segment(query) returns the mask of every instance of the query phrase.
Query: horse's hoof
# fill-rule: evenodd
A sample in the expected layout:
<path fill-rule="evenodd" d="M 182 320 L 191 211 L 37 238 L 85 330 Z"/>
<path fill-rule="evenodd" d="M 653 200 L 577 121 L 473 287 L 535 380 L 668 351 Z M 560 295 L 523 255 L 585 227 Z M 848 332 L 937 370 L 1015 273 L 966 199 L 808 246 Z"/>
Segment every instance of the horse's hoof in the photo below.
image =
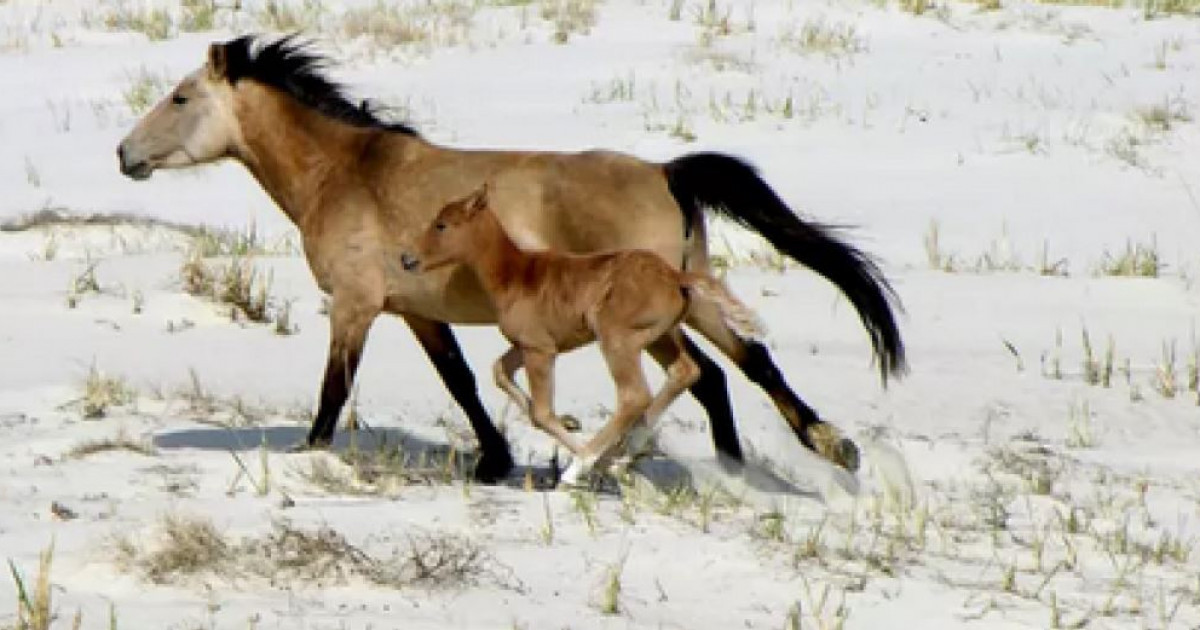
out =
<path fill-rule="evenodd" d="M 579 432 L 582 428 L 582 424 L 575 416 L 568 414 L 558 416 L 558 420 L 567 431 L 572 432 Z"/>
<path fill-rule="evenodd" d="M 327 450 L 330 446 L 331 442 L 327 440 L 317 440 L 312 442 L 304 441 L 294 444 L 287 449 L 287 452 L 292 453 L 303 453 L 316 451 Z"/>
<path fill-rule="evenodd" d="M 492 454 L 484 453 L 479 460 L 474 471 L 474 477 L 476 481 L 484 484 L 491 485 L 498 483 L 506 479 L 513 469 L 515 464 L 509 452 L 505 451 L 500 454 Z"/>
<path fill-rule="evenodd" d="M 858 447 L 850 440 L 842 436 L 840 431 L 826 422 L 819 422 L 808 427 L 808 437 L 816 453 L 835 464 L 851 472 L 856 472 L 860 465 L 860 456 Z"/>

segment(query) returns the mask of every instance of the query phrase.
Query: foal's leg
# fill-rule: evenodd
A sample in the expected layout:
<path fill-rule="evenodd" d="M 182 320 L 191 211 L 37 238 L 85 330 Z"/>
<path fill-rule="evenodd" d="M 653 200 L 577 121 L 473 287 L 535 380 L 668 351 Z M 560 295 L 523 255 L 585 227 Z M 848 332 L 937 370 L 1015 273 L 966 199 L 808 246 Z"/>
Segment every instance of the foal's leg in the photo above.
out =
<path fill-rule="evenodd" d="M 689 355 L 681 329 L 677 326 L 660 338 L 665 353 L 663 357 L 666 364 L 666 380 L 646 410 L 643 419 L 629 431 L 626 442 L 626 451 L 630 457 L 637 457 L 647 448 L 655 433 L 654 427 L 661 416 L 672 403 L 687 389 L 695 384 L 701 376 L 701 369 Z"/>
<path fill-rule="evenodd" d="M 531 409 L 531 418 L 535 426 L 549 434 L 578 458 L 583 448 L 555 416 L 553 409 L 553 369 L 555 357 L 554 352 L 525 347 L 520 350 L 524 358 L 526 372 L 529 382 L 532 400 Z"/>
<path fill-rule="evenodd" d="M 763 344 L 743 340 L 727 328 L 716 305 L 694 300 L 685 321 L 698 331 L 736 363 L 747 378 L 765 390 L 803 445 L 830 461 L 851 471 L 857 470 L 859 463 L 859 452 L 853 442 L 843 437 L 838 429 L 820 419 L 815 411 L 793 392 Z"/>
<path fill-rule="evenodd" d="M 496 385 L 509 396 L 509 397 L 532 422 L 532 405 L 529 397 L 514 381 L 515 374 L 524 364 L 520 348 L 514 345 L 493 364 L 493 373 Z M 578 420 L 570 415 L 556 417 L 557 422 L 569 431 L 576 432 L 580 430 L 581 426 Z"/>
<path fill-rule="evenodd" d="M 493 364 L 493 372 L 495 383 L 501 390 L 505 392 L 518 408 L 532 421 L 532 402 L 529 396 L 517 385 L 513 379 L 517 370 L 523 365 L 522 351 L 514 344 Z"/>
<path fill-rule="evenodd" d="M 712 441 L 717 452 L 735 462 L 742 462 L 744 457 L 734 418 L 728 390 L 727 382 L 723 369 L 700 348 L 680 329 L 680 336 L 683 341 L 687 353 L 699 367 L 699 378 L 690 387 L 690 391 L 699 404 L 704 408 L 709 419 Z M 649 346 L 648 351 L 665 370 L 674 360 L 674 346 L 672 341 L 664 336 L 657 340 Z"/>
<path fill-rule="evenodd" d="M 311 448 L 326 447 L 331 443 L 341 411 L 349 395 L 370 327 L 383 305 L 355 296 L 335 295 L 330 314 L 330 345 L 317 414 L 306 440 L 307 446 Z"/>
<path fill-rule="evenodd" d="M 481 454 L 475 470 L 475 478 L 484 483 L 493 483 L 507 476 L 514 465 L 507 441 L 492 422 L 479 397 L 475 379 L 463 356 L 449 325 L 413 315 L 407 314 L 403 316 L 436 368 L 455 401 L 467 416 L 478 440 Z"/>
<path fill-rule="evenodd" d="M 652 401 L 650 391 L 641 367 L 641 352 L 660 331 L 633 331 L 607 328 L 598 334 L 600 346 L 616 386 L 618 399 L 617 408 L 609 422 L 596 433 L 564 473 L 562 483 L 573 485 L 590 472 L 597 462 L 607 458 L 638 420 L 642 418 Z"/>

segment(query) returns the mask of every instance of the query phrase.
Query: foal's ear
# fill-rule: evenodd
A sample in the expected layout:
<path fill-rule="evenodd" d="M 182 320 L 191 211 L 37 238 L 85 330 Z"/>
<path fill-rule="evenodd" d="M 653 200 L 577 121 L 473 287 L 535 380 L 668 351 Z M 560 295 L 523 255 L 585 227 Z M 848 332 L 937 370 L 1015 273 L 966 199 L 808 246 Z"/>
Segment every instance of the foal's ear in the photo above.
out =
<path fill-rule="evenodd" d="M 209 76 L 214 79 L 223 79 L 227 77 L 228 67 L 228 57 L 226 47 L 223 43 L 212 43 L 208 50 L 208 57 L 207 66 Z"/>
<path fill-rule="evenodd" d="M 485 182 L 472 196 L 469 208 L 470 212 L 473 213 L 483 209 L 487 206 L 488 202 L 489 185 Z"/>

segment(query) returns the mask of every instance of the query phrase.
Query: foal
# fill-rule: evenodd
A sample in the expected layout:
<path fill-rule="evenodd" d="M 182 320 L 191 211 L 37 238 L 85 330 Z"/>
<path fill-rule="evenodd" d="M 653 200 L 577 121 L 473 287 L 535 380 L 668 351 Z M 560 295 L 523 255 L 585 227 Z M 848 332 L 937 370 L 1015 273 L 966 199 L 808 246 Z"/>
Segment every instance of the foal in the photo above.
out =
<path fill-rule="evenodd" d="M 710 276 L 677 271 L 656 254 L 636 249 L 589 255 L 579 255 L 546 251 L 521 251 L 506 232 L 488 204 L 486 184 L 475 192 L 444 207 L 416 244 L 416 253 L 402 255 L 403 267 L 410 271 L 427 271 L 458 262 L 473 270 L 497 309 L 499 328 L 513 345 L 493 366 L 496 382 L 531 418 L 535 425 L 553 436 L 575 456 L 562 481 L 574 485 L 599 462 L 607 462 L 641 418 L 643 423 L 625 446 L 635 455 L 650 437 L 653 423 L 678 396 L 697 381 L 701 371 L 686 350 L 679 324 L 695 298 L 717 306 L 731 329 L 744 338 L 760 338 L 762 329 L 753 313 Z M 597 340 L 617 388 L 618 404 L 612 419 L 586 444 L 580 445 L 553 413 L 553 364 L 556 356 Z M 652 398 L 641 367 L 641 351 L 662 338 L 671 349 L 665 385 Z M 523 362 L 527 372 L 531 396 L 526 395 L 512 380 Z"/>

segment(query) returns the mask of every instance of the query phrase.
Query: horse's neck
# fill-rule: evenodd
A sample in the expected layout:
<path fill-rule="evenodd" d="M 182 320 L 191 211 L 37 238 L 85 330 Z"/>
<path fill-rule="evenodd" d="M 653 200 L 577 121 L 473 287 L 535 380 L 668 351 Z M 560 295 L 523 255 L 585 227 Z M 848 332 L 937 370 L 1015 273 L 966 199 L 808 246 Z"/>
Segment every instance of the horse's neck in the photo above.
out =
<path fill-rule="evenodd" d="M 254 91 L 242 102 L 238 115 L 242 129 L 243 147 L 238 156 L 266 191 L 295 224 L 302 227 L 305 219 L 319 207 L 335 201 L 327 196 L 334 187 L 329 186 L 331 177 L 351 167 L 356 157 L 355 147 L 360 146 L 369 132 L 329 118 L 294 101 L 290 97 L 261 86 L 246 87 Z"/>

